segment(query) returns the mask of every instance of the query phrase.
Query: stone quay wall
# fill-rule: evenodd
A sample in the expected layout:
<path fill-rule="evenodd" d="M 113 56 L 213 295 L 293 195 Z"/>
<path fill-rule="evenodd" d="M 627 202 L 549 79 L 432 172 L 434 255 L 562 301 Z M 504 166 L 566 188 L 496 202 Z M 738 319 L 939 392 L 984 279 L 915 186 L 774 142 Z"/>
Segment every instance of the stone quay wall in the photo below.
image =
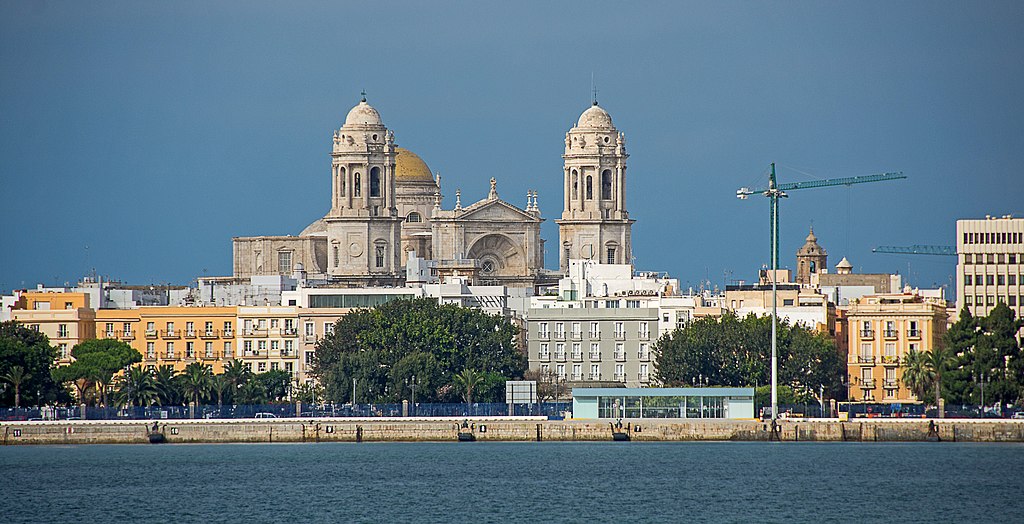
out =
<path fill-rule="evenodd" d="M 457 441 L 460 432 L 469 433 L 478 441 L 607 441 L 613 439 L 613 428 L 608 420 L 547 420 L 541 417 L 504 417 L 500 418 L 386 418 L 246 419 L 211 420 L 0 422 L 0 437 L 3 445 L 48 444 L 118 444 L 149 443 L 149 435 L 155 424 L 168 443 L 376 442 Z M 956 442 L 1024 442 L 1024 420 L 973 420 L 957 419 L 905 420 L 860 419 L 841 421 L 833 419 L 780 420 L 778 438 L 783 441 L 825 441 L 884 442 L 933 441 Z M 752 420 L 625 419 L 618 432 L 627 434 L 631 441 L 768 441 L 772 435 L 770 423 Z M 463 422 L 468 422 L 469 428 L 462 428 Z"/>

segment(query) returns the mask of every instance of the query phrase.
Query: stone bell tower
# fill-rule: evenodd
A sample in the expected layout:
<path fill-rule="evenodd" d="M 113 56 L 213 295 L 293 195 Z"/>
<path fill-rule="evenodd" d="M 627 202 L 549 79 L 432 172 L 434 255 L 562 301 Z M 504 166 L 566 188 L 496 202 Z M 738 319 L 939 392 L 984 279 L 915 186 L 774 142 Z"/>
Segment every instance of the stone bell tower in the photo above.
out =
<path fill-rule="evenodd" d="M 332 208 L 325 217 L 328 246 L 327 275 L 333 280 L 343 280 L 353 285 L 394 284 L 403 276 L 400 260 L 401 219 L 398 215 L 395 194 L 396 187 L 395 178 L 396 150 L 393 133 L 384 126 L 378 111 L 368 104 L 364 95 L 363 99 L 348 113 L 344 125 L 334 133 L 332 154 Z"/>
<path fill-rule="evenodd" d="M 568 270 L 569 259 L 588 259 L 603 264 L 632 264 L 631 235 L 631 220 L 626 209 L 626 154 L 624 134 L 615 129 L 609 113 L 599 106 L 596 99 L 592 106 L 582 113 L 576 125 L 566 134 L 564 158 L 564 207 L 561 219 L 555 221 L 559 225 L 560 245 L 560 268 L 563 273 Z"/>
<path fill-rule="evenodd" d="M 817 242 L 816 237 L 813 232 L 812 227 L 805 243 L 796 253 L 797 263 L 797 267 L 796 282 L 802 284 L 807 285 L 811 285 L 811 275 L 819 273 L 827 268 L 827 252 Z"/>

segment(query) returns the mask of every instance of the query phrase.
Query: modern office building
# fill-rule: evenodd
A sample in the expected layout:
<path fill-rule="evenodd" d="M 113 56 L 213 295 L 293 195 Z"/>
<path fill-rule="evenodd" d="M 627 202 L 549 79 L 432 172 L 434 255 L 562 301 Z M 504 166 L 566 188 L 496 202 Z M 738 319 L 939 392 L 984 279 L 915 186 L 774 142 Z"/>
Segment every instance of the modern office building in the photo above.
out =
<path fill-rule="evenodd" d="M 998 302 L 1004 303 L 1016 312 L 1018 319 L 1024 311 L 1024 222 L 1024 218 L 1017 218 L 1008 215 L 1000 217 L 987 217 L 983 219 L 966 219 L 957 221 L 956 230 L 958 263 L 957 268 L 957 314 L 966 306 L 974 316 L 986 316 Z"/>
<path fill-rule="evenodd" d="M 700 388 L 576 388 L 572 389 L 573 407 L 573 418 L 580 419 L 657 418 L 714 419 L 754 419 L 754 388 L 727 388 L 705 387 Z"/>

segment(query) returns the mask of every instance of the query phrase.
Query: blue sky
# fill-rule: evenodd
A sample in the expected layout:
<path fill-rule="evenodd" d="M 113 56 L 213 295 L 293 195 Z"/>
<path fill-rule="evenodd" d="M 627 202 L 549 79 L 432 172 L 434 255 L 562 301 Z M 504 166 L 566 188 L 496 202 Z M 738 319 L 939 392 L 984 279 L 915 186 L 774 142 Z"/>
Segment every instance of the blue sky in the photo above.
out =
<path fill-rule="evenodd" d="M 492 175 L 503 198 L 524 207 L 526 190 L 539 190 L 548 267 L 556 267 L 564 134 L 590 102 L 591 74 L 596 78 L 600 101 L 626 136 L 629 158 L 627 205 L 634 219 L 634 255 L 639 269 L 668 271 L 686 286 L 753 278 L 768 258 L 768 205 L 765 198 L 735 199 L 737 187 L 764 185 L 769 162 L 776 161 L 783 182 L 901 170 L 908 180 L 794 192 L 782 205 L 782 261 L 789 266 L 811 223 L 833 266 L 845 255 L 860 272 L 898 271 L 919 287 L 950 284 L 954 258 L 871 254 L 874 245 L 954 244 L 955 219 L 1010 213 L 1024 217 L 1024 2 L 526 2 L 483 4 L 467 2 L 2 2 L 0 6 L 0 201 L 3 205 L 0 290 L 74 281 L 90 270 L 131 283 L 186 283 L 198 276 L 231 274 L 231 236 L 296 233 L 328 210 L 331 135 L 364 89 L 401 145 L 414 151 L 443 176 L 445 207 L 453 206 L 456 187 L 466 203 L 485 197 Z"/>

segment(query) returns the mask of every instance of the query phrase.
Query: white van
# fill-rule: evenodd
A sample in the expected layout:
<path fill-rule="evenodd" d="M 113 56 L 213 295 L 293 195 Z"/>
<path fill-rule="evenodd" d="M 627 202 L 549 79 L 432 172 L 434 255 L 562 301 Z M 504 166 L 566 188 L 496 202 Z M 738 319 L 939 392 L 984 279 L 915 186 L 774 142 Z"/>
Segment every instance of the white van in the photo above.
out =
<path fill-rule="evenodd" d="M 257 419 L 268 419 L 277 418 L 275 414 L 268 412 L 260 412 L 255 415 L 256 420 Z"/>

